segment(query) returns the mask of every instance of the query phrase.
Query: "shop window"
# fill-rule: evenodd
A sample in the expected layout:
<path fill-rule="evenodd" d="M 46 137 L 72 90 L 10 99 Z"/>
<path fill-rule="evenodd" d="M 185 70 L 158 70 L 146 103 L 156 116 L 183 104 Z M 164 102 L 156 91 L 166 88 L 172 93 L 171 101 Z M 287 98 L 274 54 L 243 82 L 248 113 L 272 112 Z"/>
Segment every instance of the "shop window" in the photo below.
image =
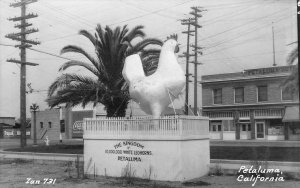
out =
<path fill-rule="evenodd" d="M 221 88 L 219 89 L 215 89 L 213 90 L 214 104 L 222 104 L 222 89 Z"/>
<path fill-rule="evenodd" d="M 40 127 L 42 130 L 43 126 L 43 122 L 40 122 Z"/>
<path fill-rule="evenodd" d="M 239 87 L 235 88 L 235 103 L 243 103 L 244 101 L 244 87 Z"/>
<path fill-rule="evenodd" d="M 272 119 L 271 121 L 270 119 L 270 124 L 268 130 L 267 129 L 268 135 L 284 135 L 284 126 L 281 120 L 277 119 Z"/>
<path fill-rule="evenodd" d="M 247 125 L 246 124 L 242 124 L 242 131 L 246 131 L 246 127 Z"/>
<path fill-rule="evenodd" d="M 60 120 L 60 132 L 63 133 L 65 132 L 65 121 L 64 120 Z"/>
<path fill-rule="evenodd" d="M 286 88 L 282 90 L 282 100 L 292 100 L 293 99 L 293 95 L 290 89 Z"/>
<path fill-rule="evenodd" d="M 236 129 L 235 124 L 234 126 L 233 120 L 223 120 L 224 131 L 235 131 Z"/>
<path fill-rule="evenodd" d="M 251 124 L 248 124 L 248 131 L 251 131 Z"/>
<path fill-rule="evenodd" d="M 282 126 L 273 126 L 269 128 L 268 129 L 268 135 L 283 135 L 284 133 L 284 127 Z"/>
<path fill-rule="evenodd" d="M 268 101 L 268 89 L 266 85 L 262 86 L 258 86 L 257 89 L 258 98 L 258 102 Z"/>
<path fill-rule="evenodd" d="M 300 135 L 300 128 L 298 124 L 299 123 L 294 122 L 290 122 L 289 125 L 290 131 L 291 129 L 291 134 L 294 135 Z"/>
<path fill-rule="evenodd" d="M 210 123 L 210 127 L 209 128 L 211 132 L 215 132 L 222 131 L 222 122 L 220 121 L 213 121 L 211 122 Z"/>
<path fill-rule="evenodd" d="M 52 123 L 50 122 L 48 122 L 48 127 L 51 128 L 52 128 Z"/>

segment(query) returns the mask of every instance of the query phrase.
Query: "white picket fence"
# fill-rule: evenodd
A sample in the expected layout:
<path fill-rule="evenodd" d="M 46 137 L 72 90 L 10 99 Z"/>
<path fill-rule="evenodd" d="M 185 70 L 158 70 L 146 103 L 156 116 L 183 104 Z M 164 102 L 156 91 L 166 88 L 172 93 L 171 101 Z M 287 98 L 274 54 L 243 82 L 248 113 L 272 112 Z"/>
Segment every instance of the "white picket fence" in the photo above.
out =
<path fill-rule="evenodd" d="M 186 135 L 208 135 L 209 128 L 208 125 L 208 118 L 204 117 L 196 116 L 168 116 L 162 117 L 158 119 L 154 119 L 150 116 L 139 116 L 130 118 L 124 117 L 117 117 L 113 118 L 103 117 L 95 119 L 88 118 L 84 120 L 83 125 L 84 137 L 95 135 L 110 135 L 121 136 L 132 135 L 130 136 L 153 135 L 183 136 Z"/>

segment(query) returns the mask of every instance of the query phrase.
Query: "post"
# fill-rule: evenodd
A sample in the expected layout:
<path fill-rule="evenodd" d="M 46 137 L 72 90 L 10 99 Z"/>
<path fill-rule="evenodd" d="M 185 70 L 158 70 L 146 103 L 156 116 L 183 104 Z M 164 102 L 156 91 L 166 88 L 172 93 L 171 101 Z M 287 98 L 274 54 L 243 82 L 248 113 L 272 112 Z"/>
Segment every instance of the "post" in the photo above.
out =
<path fill-rule="evenodd" d="M 31 24 L 26 22 L 26 20 L 32 18 L 37 17 L 37 15 L 31 14 L 26 15 L 26 5 L 32 3 L 36 2 L 38 0 L 21 0 L 20 2 L 16 2 L 9 5 L 14 8 L 19 7 L 21 7 L 21 16 L 19 17 L 10 18 L 7 20 L 12 21 L 20 21 L 21 23 L 17 25 L 15 25 L 16 28 L 20 28 L 21 29 L 21 33 L 15 33 L 7 34 L 5 37 L 13 40 L 20 41 L 20 44 L 15 46 L 16 47 L 20 48 L 20 60 L 10 59 L 6 61 L 21 64 L 20 69 L 20 116 L 21 130 L 20 145 L 22 148 L 26 146 L 26 91 L 26 65 L 28 65 L 35 66 L 39 64 L 26 62 L 26 48 L 30 47 L 33 45 L 41 44 L 39 42 L 26 39 L 26 35 L 39 31 L 36 29 L 27 29 L 26 31 L 26 27 L 33 25 Z"/>
<path fill-rule="evenodd" d="M 63 126 L 61 124 L 61 123 L 63 119 L 62 116 L 62 107 L 59 108 L 59 112 L 60 126 Z M 59 131 L 60 130 L 59 138 L 59 142 L 62 143 L 62 138 L 61 127 L 60 127 Z"/>
<path fill-rule="evenodd" d="M 299 32 L 300 29 L 300 1 L 298 0 L 297 1 L 297 14 L 298 12 L 297 17 L 297 26 Z M 300 75 L 299 77 L 300 67 L 298 62 L 298 82 L 299 84 L 300 82 Z M 299 33 L 297 32 L 298 43 L 299 43 L 300 37 Z M 298 92 L 298 99 L 300 99 L 300 92 Z M 300 104 L 299 106 L 299 120 L 300 118 Z M 298 60 L 299 62 L 300 56 L 300 55 L 298 52 Z"/>
<path fill-rule="evenodd" d="M 272 23 L 272 32 L 273 46 L 273 66 L 276 66 L 275 51 L 275 47 L 274 40 L 274 32 L 273 21 Z"/>
<path fill-rule="evenodd" d="M 20 113 L 21 133 L 21 140 L 20 140 L 22 148 L 26 146 L 26 64 L 22 63 L 21 65 L 20 78 Z M 20 55 L 21 61 L 22 62 L 26 62 L 26 49 L 23 47 L 22 46 Z M 21 27 L 21 39 L 24 41 L 21 41 L 21 46 L 25 45 L 24 40 L 26 39 L 25 34 L 25 27 Z M 26 5 L 24 4 L 22 4 L 21 9 L 21 16 L 24 17 L 25 15 L 26 9 Z M 22 19 L 21 21 L 21 25 L 25 25 L 25 19 Z"/>
<path fill-rule="evenodd" d="M 36 146 L 37 144 L 36 129 L 36 113 L 39 108 L 39 106 L 34 103 L 34 105 L 33 103 L 30 107 L 30 109 L 33 113 L 33 137 L 34 135 L 33 139 L 34 139 L 33 145 Z"/>
<path fill-rule="evenodd" d="M 189 93 L 189 49 L 190 33 L 190 22 L 188 25 L 187 41 L 187 45 L 186 60 L 186 91 L 185 106 L 185 115 L 188 115 L 188 103 L 189 99 L 188 101 Z"/>
<path fill-rule="evenodd" d="M 255 139 L 256 135 L 255 134 L 255 121 L 254 114 L 254 110 L 250 110 L 250 116 L 251 130 L 251 139 Z"/>
<path fill-rule="evenodd" d="M 236 127 L 236 140 L 240 140 L 240 130 L 239 117 L 239 113 L 240 112 L 236 111 L 234 113 L 234 124 Z"/>
<path fill-rule="evenodd" d="M 34 123 L 33 121 L 34 127 L 34 131 L 33 129 L 34 135 L 34 140 L 33 145 L 37 145 L 37 141 L 36 128 L 36 111 L 32 112 L 34 113 Z"/>
<path fill-rule="evenodd" d="M 193 11 L 189 13 L 194 16 L 194 22 L 190 23 L 195 27 L 195 43 L 193 47 L 194 47 L 194 56 L 195 56 L 194 60 L 193 64 L 194 62 L 194 113 L 197 117 L 198 113 L 198 102 L 197 98 L 198 93 L 197 91 L 198 77 L 198 73 L 197 68 L 198 64 L 202 64 L 198 62 L 198 60 L 197 56 L 199 52 L 202 56 L 202 52 L 197 50 L 201 50 L 203 48 L 198 46 L 198 38 L 197 34 L 198 28 L 200 28 L 203 26 L 199 25 L 198 24 L 198 18 L 203 16 L 200 14 L 199 13 L 205 10 L 202 9 L 202 7 L 192 7 L 190 8 L 194 10 Z"/>
<path fill-rule="evenodd" d="M 189 81 L 190 83 L 189 77 L 191 74 L 189 72 L 189 57 L 192 55 L 189 53 L 190 41 L 190 35 L 194 36 L 193 35 L 192 32 L 195 32 L 190 30 L 191 24 L 192 19 L 191 18 L 180 20 L 182 21 L 182 25 L 188 25 L 188 30 L 186 31 L 181 32 L 187 34 L 187 49 L 185 55 L 182 56 L 186 57 L 186 75 L 185 73 L 186 79 L 186 85 L 185 108 L 185 115 L 188 115 L 189 103 L 188 105 L 189 97 Z"/>
<path fill-rule="evenodd" d="M 289 123 L 285 122 L 284 123 L 284 137 L 285 139 L 283 140 L 289 140 Z"/>
<path fill-rule="evenodd" d="M 194 72 L 194 113 L 195 115 L 199 114 L 197 112 L 198 105 L 197 98 L 197 74 L 198 76 L 197 69 L 197 42 L 197 26 L 195 26 L 195 57 Z M 198 24 L 198 18 L 199 17 L 195 16 L 195 24 Z"/>

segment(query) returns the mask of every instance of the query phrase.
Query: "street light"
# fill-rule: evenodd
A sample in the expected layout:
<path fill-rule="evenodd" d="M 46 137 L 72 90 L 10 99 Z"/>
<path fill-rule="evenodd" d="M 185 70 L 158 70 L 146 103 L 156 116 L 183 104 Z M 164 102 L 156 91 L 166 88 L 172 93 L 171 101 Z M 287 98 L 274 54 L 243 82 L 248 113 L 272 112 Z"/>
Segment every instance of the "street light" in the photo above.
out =
<path fill-rule="evenodd" d="M 33 103 L 30 107 L 31 112 L 33 112 L 33 132 L 34 140 L 33 145 L 37 145 L 36 132 L 36 112 L 38 111 L 39 107 L 36 103 Z"/>

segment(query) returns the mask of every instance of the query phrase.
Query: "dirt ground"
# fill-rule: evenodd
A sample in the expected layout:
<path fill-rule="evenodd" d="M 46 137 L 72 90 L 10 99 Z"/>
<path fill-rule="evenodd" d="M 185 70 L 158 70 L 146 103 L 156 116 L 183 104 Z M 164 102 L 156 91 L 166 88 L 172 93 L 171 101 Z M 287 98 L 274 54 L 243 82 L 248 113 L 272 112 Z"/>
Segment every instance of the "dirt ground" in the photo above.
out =
<path fill-rule="evenodd" d="M 163 188 L 170 188 L 193 187 L 225 188 L 250 187 L 253 182 L 238 182 L 236 176 L 208 176 L 197 179 L 185 185 L 179 182 L 165 182 L 155 181 L 139 180 L 135 179 L 131 180 L 119 178 L 99 177 L 95 179 L 92 177 L 76 179 L 77 173 L 76 168 L 72 165 L 70 165 L 66 162 L 56 162 L 52 164 L 43 164 L 32 161 L 16 160 L 0 160 L 0 188 L 21 188 L 25 187 L 54 188 L 63 188 L 68 187 L 81 188 L 109 188 L 128 187 Z M 286 180 L 283 182 L 257 182 L 254 187 L 261 188 L 269 188 L 273 187 L 280 188 L 296 188 L 300 187 L 300 181 L 290 180 Z M 56 179 L 55 184 L 44 184 L 44 178 Z M 40 184 L 26 184 L 27 178 L 32 178 L 33 182 L 30 183 L 38 183 L 37 180 L 40 180 Z"/>

